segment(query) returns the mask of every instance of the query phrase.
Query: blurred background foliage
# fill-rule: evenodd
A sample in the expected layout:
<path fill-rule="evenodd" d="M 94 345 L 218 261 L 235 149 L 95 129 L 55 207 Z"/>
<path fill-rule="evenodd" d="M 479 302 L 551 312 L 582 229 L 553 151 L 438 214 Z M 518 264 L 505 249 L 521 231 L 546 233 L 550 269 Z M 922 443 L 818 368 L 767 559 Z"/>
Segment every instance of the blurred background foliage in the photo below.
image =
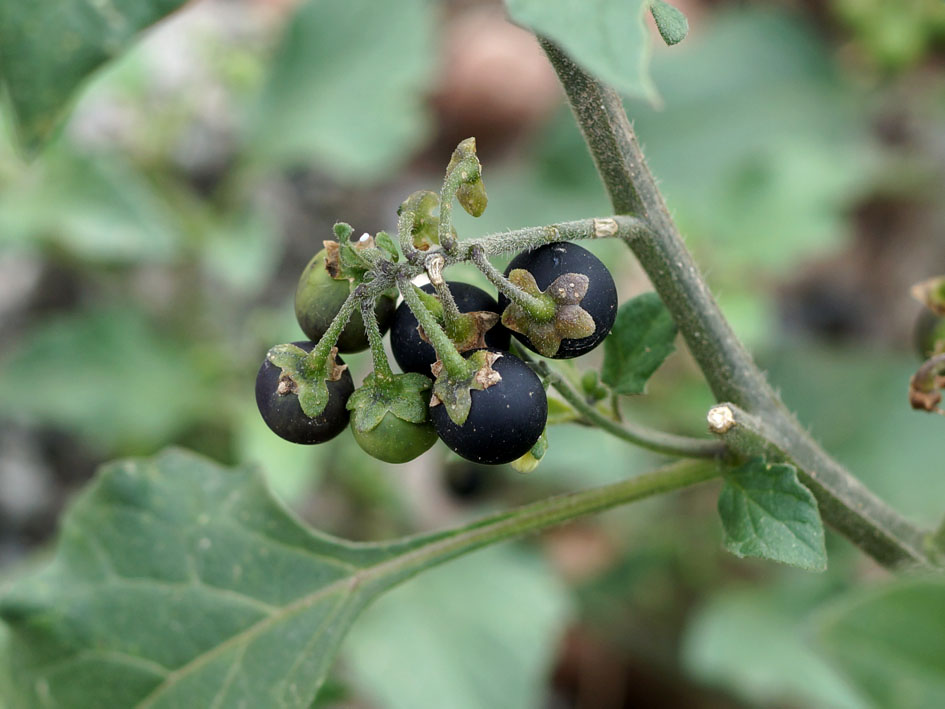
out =
<path fill-rule="evenodd" d="M 485 1 L 199 0 L 167 20 L 89 83 L 63 132 L 34 162 L 23 161 L 12 144 L 8 115 L 0 139 L 0 577 L 41 555 L 63 506 L 103 460 L 182 444 L 226 463 L 259 463 L 285 502 L 319 527 L 354 539 L 373 539 L 456 523 L 485 511 L 642 472 L 660 461 L 594 430 L 563 426 L 550 430 L 551 453 L 532 475 L 472 466 L 438 446 L 410 465 L 386 466 L 364 456 L 347 434 L 314 449 L 290 445 L 272 435 L 257 416 L 251 390 L 257 365 L 269 345 L 299 339 L 290 301 L 299 273 L 338 220 L 364 231 L 396 230 L 396 205 L 414 189 L 436 188 L 455 142 L 476 135 L 491 203 L 483 218 L 457 217 L 461 237 L 609 213 L 607 201 L 553 76 L 531 36 L 506 22 L 501 4 Z M 651 69 L 660 104 L 627 103 L 670 206 L 729 318 L 802 421 L 869 486 L 907 515 L 931 526 L 945 509 L 941 421 L 908 410 L 905 394 L 916 361 L 908 343 L 919 306 L 908 299 L 909 284 L 942 272 L 945 259 L 945 5 L 935 0 L 790 0 L 748 3 L 686 0 L 692 34 L 677 48 L 656 47 Z M 829 537 L 830 571 L 817 576 L 723 556 L 712 486 L 611 513 L 454 563 L 389 594 L 358 624 L 318 705 L 362 707 L 864 707 L 891 695 L 858 689 L 825 660 L 813 632 L 812 611 L 886 575 L 839 537 Z M 626 416 L 679 432 L 701 434 L 711 397 L 683 348 L 652 380 L 648 395 L 624 402 Z M 612 267 L 623 300 L 649 287 L 622 244 L 591 246 Z M 358 381 L 368 372 L 361 354 L 348 358 Z M 599 366 L 591 355 L 578 368 Z"/>

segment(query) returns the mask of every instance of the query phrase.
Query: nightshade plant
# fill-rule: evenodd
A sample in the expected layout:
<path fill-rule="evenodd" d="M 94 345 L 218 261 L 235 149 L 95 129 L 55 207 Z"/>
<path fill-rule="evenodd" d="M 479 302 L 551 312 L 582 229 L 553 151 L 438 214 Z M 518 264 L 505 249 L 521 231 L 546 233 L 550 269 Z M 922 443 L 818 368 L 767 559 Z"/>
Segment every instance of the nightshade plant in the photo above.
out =
<path fill-rule="evenodd" d="M 685 36 L 685 18 L 663 0 L 588 4 L 507 0 L 512 18 L 534 29 L 567 94 L 615 214 L 466 239 L 452 229 L 453 201 L 476 217 L 486 208 L 486 194 L 473 139 L 463 141 L 452 155 L 441 191 L 410 194 L 400 208 L 397 239 L 381 232 L 352 240 L 353 228 L 340 223 L 315 265 L 326 270 L 306 273 L 298 305 L 302 326 L 315 341 L 275 346 L 265 357 L 256 394 L 271 428 L 304 443 L 325 440 L 349 426 L 366 452 L 396 463 L 419 454 L 433 442 L 431 427 L 459 453 L 491 463 L 512 459 L 525 470 L 555 451 L 543 435 L 546 386 L 555 392 L 567 418 L 679 460 L 649 474 L 504 511 L 460 528 L 385 542 L 353 543 L 307 528 L 282 508 L 253 470 L 229 470 L 181 451 L 108 465 L 66 517 L 56 556 L 42 572 L 16 581 L 0 600 L 0 698 L 13 707 L 310 707 L 346 631 L 372 599 L 419 572 L 477 549 L 640 499 L 722 478 L 718 506 L 727 550 L 817 571 L 827 567 L 822 518 L 880 564 L 898 571 L 928 572 L 883 598 L 853 606 L 833 621 L 830 633 L 857 626 L 865 609 L 905 601 L 906 612 L 942 606 L 945 590 L 937 575 L 945 556 L 945 532 L 919 529 L 877 498 L 820 447 L 788 411 L 729 327 L 676 229 L 647 166 L 618 94 L 593 74 L 621 81 L 621 89 L 646 94 L 646 81 L 620 73 L 601 48 L 609 28 L 593 13 L 638 11 L 634 28 L 650 8 L 663 38 L 673 44 Z M 620 421 L 616 395 L 638 392 L 670 352 L 678 328 L 719 403 L 706 413 L 712 439 L 679 436 Z M 35 20 L 28 3 L 0 4 L 0 64 L 27 146 L 36 148 L 58 122 L 66 101 L 53 90 L 37 91 L 23 40 Z M 631 249 L 656 289 L 613 310 L 606 270 L 569 266 L 553 277 L 528 271 L 532 259 L 552 248 L 581 255 L 573 241 L 619 238 Z M 396 288 L 438 356 L 429 373 L 394 373 L 384 355 L 380 318 L 390 317 Z M 442 272 L 460 261 L 478 266 L 503 297 L 502 312 L 459 310 Z M 527 403 L 526 411 L 479 442 L 461 432 L 481 400 Z M 151 3 L 118 25 L 89 13 L 112 51 L 183 2 Z M 362 318 L 349 349 L 370 348 L 375 368 L 356 391 L 336 346 L 354 316 Z M 603 372 L 577 376 L 546 359 L 583 353 L 588 340 L 605 347 Z M 80 45 L 67 64 L 68 89 L 109 54 Z M 515 354 L 485 347 L 489 332 L 500 320 L 542 358 L 520 347 Z M 307 292 L 308 278 L 343 295 L 327 309 Z M 941 387 L 941 354 L 934 348 L 926 366 L 935 372 L 918 384 Z M 493 441 L 521 420 L 527 430 L 515 444 Z M 491 265 L 492 256 L 520 254 L 506 275 Z M 429 277 L 434 293 L 426 293 L 411 282 L 422 273 Z M 598 287 L 608 292 L 585 307 L 585 298 Z M 841 663 L 850 658 L 839 641 L 832 644 Z M 66 33 L 70 27 L 52 22 L 50 32 Z M 927 622 L 941 631 L 941 613 Z"/>

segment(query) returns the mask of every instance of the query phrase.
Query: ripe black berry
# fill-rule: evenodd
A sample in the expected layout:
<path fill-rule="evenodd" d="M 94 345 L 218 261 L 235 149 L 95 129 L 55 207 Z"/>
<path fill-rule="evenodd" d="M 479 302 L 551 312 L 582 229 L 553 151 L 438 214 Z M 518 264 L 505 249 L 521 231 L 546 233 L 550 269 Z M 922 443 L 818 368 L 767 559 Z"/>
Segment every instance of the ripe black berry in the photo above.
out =
<path fill-rule="evenodd" d="M 418 322 L 404 301 L 397 308 L 391 327 L 391 349 L 397 363 L 403 372 L 415 372 L 431 376 L 430 366 L 438 359 L 431 344 L 422 340 L 417 329 Z M 473 285 L 461 282 L 446 282 L 460 313 L 480 311 L 501 312 L 495 299 L 485 291 Z M 485 333 L 485 342 L 489 347 L 504 350 L 508 348 L 510 343 L 510 332 L 498 322 Z M 432 294 L 436 291 L 431 283 L 421 287 L 423 291 Z"/>
<path fill-rule="evenodd" d="M 325 267 L 326 250 L 322 249 L 310 261 L 300 277 L 295 296 L 295 309 L 297 320 L 304 334 L 313 342 L 317 342 L 328 328 L 350 293 L 350 281 L 343 279 L 333 279 Z M 336 343 L 340 353 L 350 353 L 362 351 L 369 346 L 361 313 L 355 310 Z M 382 294 L 377 300 L 374 310 L 381 332 L 385 333 L 392 320 L 395 308 L 395 299 Z"/>
<path fill-rule="evenodd" d="M 324 411 L 315 418 L 308 417 L 302 410 L 296 395 L 285 383 L 280 387 L 282 369 L 274 365 L 266 358 L 258 371 L 255 388 L 256 403 L 263 419 L 272 431 L 288 441 L 303 444 L 314 444 L 326 442 L 336 436 L 347 426 L 350 414 L 345 405 L 354 390 L 353 381 L 349 370 L 345 369 L 339 380 L 327 382 L 330 397 Z M 308 352 L 314 348 L 315 342 L 301 341 L 293 344 Z M 343 364 L 340 356 L 336 362 Z"/>
<path fill-rule="evenodd" d="M 618 303 L 616 287 L 612 277 L 605 265 L 587 249 L 570 242 L 557 242 L 542 246 L 534 250 L 520 253 L 514 258 L 505 271 L 506 277 L 513 269 L 524 269 L 531 273 L 538 287 L 543 291 L 557 278 L 568 273 L 583 274 L 589 278 L 588 290 L 579 304 L 594 320 L 595 330 L 590 336 L 578 339 L 563 339 L 553 358 L 564 359 L 576 357 L 590 351 L 602 342 L 612 328 L 616 315 Z M 516 338 L 532 351 L 539 352 L 526 336 L 515 332 Z M 503 312 L 509 304 L 508 298 L 500 294 L 499 307 Z"/>
<path fill-rule="evenodd" d="M 435 429 L 441 440 L 456 453 L 470 461 L 486 464 L 499 464 L 511 462 L 528 452 L 541 436 L 547 417 L 547 399 L 540 379 L 523 361 L 508 353 L 489 348 L 501 355 L 491 366 L 501 377 L 500 381 L 485 389 L 470 391 L 472 403 L 467 419 L 460 427 L 449 418 L 445 405 L 430 406 L 430 415 Z"/>

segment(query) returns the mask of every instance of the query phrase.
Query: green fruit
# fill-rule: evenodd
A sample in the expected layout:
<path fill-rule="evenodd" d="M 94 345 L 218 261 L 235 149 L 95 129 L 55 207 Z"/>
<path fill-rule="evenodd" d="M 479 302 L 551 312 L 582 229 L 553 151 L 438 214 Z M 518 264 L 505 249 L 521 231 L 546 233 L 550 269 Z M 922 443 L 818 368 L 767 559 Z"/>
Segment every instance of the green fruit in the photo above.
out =
<path fill-rule="evenodd" d="M 350 293 L 351 285 L 347 279 L 338 280 L 331 277 L 325 267 L 325 252 L 323 248 L 313 257 L 304 270 L 300 278 L 295 297 L 295 309 L 297 320 L 302 330 L 311 341 L 318 342 L 331 323 Z M 339 338 L 337 344 L 340 353 L 363 352 L 369 344 L 360 312 L 355 311 Z M 378 298 L 374 311 L 383 334 L 389 327 L 395 311 L 395 301 L 391 296 L 383 295 Z"/>
<path fill-rule="evenodd" d="M 352 421 L 350 427 L 355 440 L 366 453 L 380 460 L 390 463 L 404 463 L 414 459 L 429 449 L 438 438 L 430 422 L 412 423 L 399 418 L 389 411 L 377 426 L 368 431 L 359 432 Z"/>
<path fill-rule="evenodd" d="M 945 319 L 936 315 L 930 310 L 924 309 L 919 315 L 916 321 L 913 337 L 914 346 L 920 359 L 925 360 L 931 357 L 945 345 Z"/>

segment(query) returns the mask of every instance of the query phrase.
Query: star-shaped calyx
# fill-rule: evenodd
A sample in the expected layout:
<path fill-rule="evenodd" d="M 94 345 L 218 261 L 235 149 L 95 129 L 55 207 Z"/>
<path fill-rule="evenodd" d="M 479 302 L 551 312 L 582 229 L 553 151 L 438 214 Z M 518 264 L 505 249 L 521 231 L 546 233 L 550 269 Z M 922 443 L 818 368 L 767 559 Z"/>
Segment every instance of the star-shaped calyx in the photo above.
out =
<path fill-rule="evenodd" d="M 338 381 L 347 368 L 347 364 L 340 364 L 336 359 L 338 351 L 337 347 L 332 348 L 327 358 L 320 362 L 298 346 L 290 344 L 276 345 L 268 351 L 267 358 L 274 365 L 282 369 L 278 384 L 277 393 L 281 395 L 296 394 L 302 411 L 311 418 L 315 418 L 323 412 L 330 397 L 327 382 Z"/>
<path fill-rule="evenodd" d="M 430 407 L 441 405 L 445 406 L 450 419 L 458 426 L 462 426 L 467 419 L 471 406 L 471 390 L 484 390 L 500 382 L 503 377 L 491 366 L 503 355 L 487 350 L 477 350 L 466 359 L 470 366 L 466 377 L 459 379 L 449 377 L 442 362 L 438 360 L 432 367 L 432 372 L 436 378 L 433 387 L 433 394 L 430 401 Z"/>
<path fill-rule="evenodd" d="M 513 302 L 505 309 L 501 319 L 503 325 L 512 330 L 526 336 L 540 354 L 551 358 L 558 352 L 562 339 L 579 339 L 591 336 L 595 331 L 596 325 L 592 316 L 579 305 L 586 294 L 589 286 L 589 279 L 585 274 L 567 273 L 557 277 L 542 293 L 532 274 L 524 269 L 515 269 L 508 275 L 511 283 L 530 295 L 554 305 L 554 315 L 545 319 L 535 317 L 522 306 Z"/>
<path fill-rule="evenodd" d="M 428 411 L 429 391 L 432 385 L 429 378 L 424 375 L 416 373 L 399 374 L 388 377 L 378 377 L 376 372 L 372 372 L 365 379 L 361 386 L 352 394 L 347 403 L 347 408 L 353 412 L 352 422 L 357 431 L 363 433 L 370 431 L 377 427 L 388 413 L 410 423 L 422 423 L 427 419 Z"/>

